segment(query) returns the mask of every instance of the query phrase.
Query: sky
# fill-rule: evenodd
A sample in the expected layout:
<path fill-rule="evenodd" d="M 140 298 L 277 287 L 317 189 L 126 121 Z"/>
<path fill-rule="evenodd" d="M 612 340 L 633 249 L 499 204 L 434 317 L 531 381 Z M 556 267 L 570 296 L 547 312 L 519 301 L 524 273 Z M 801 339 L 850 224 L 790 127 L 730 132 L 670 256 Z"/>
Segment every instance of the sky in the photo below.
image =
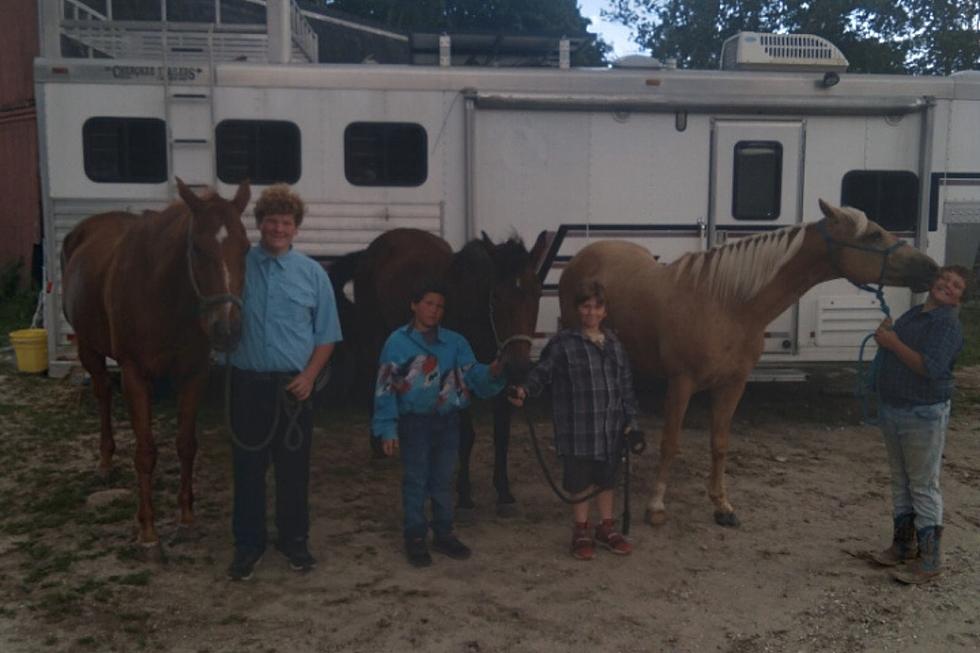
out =
<path fill-rule="evenodd" d="M 578 0 L 582 15 L 592 21 L 589 31 L 594 32 L 613 47 L 613 58 L 631 54 L 635 54 L 644 52 L 641 48 L 630 40 L 630 31 L 628 27 L 618 23 L 606 22 L 600 15 L 600 10 L 609 8 L 609 0 Z"/>

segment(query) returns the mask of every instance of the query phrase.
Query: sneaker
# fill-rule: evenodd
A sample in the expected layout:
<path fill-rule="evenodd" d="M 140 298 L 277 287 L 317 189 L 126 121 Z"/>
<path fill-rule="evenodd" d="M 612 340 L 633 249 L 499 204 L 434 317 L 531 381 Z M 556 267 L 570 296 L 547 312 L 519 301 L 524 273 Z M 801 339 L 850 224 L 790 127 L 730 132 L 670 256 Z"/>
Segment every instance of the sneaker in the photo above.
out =
<path fill-rule="evenodd" d="M 233 560 L 227 571 L 228 578 L 234 581 L 247 581 L 252 577 L 255 567 L 261 560 L 263 556 L 263 551 L 244 547 L 240 548 L 236 547 Z"/>
<path fill-rule="evenodd" d="M 576 559 L 585 561 L 592 560 L 595 555 L 595 547 L 593 539 L 589 534 L 589 530 L 588 521 L 583 524 L 575 524 L 573 527 L 573 533 L 571 547 L 571 555 Z"/>
<path fill-rule="evenodd" d="M 317 561 L 310 553 L 307 546 L 307 542 L 305 539 L 284 543 L 280 541 L 276 543 L 276 549 L 282 553 L 287 559 L 292 570 L 299 572 L 308 572 L 316 567 Z"/>
<path fill-rule="evenodd" d="M 471 549 L 460 541 L 457 536 L 453 534 L 440 537 L 435 537 L 433 540 L 432 549 L 453 559 L 462 560 L 468 559 L 471 555 Z"/>
<path fill-rule="evenodd" d="M 595 540 L 604 547 L 616 554 L 621 555 L 628 555 L 632 552 L 633 548 L 632 544 L 621 534 L 615 530 L 614 521 L 610 520 L 604 520 L 595 528 Z"/>
<path fill-rule="evenodd" d="M 411 539 L 406 539 L 405 544 L 406 555 L 408 560 L 411 565 L 418 568 L 427 567 L 432 564 L 432 559 L 424 538 L 413 538 Z"/>

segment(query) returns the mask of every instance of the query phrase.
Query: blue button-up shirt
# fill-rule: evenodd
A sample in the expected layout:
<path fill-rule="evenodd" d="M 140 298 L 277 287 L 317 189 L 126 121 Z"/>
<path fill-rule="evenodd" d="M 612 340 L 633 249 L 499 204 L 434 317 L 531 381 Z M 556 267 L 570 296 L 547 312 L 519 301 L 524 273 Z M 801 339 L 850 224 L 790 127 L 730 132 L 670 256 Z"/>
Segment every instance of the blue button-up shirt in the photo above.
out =
<path fill-rule="evenodd" d="M 322 266 L 311 258 L 292 249 L 280 256 L 273 256 L 258 244 L 251 248 L 246 259 L 246 271 L 243 301 L 243 338 L 231 357 L 232 366 L 245 370 L 269 372 L 299 372 L 306 367 L 316 347 L 341 340 L 342 336 L 332 287 Z"/>
<path fill-rule="evenodd" d="M 917 305 L 904 314 L 894 323 L 894 330 L 903 343 L 921 354 L 928 377 L 921 376 L 902 363 L 896 354 L 886 350 L 882 350 L 878 381 L 878 390 L 882 401 L 891 405 L 927 405 L 945 401 L 951 398 L 954 385 L 952 370 L 956 358 L 964 344 L 960 322 L 954 309 L 948 306 L 941 306 L 928 311 L 922 311 L 923 305 Z"/>

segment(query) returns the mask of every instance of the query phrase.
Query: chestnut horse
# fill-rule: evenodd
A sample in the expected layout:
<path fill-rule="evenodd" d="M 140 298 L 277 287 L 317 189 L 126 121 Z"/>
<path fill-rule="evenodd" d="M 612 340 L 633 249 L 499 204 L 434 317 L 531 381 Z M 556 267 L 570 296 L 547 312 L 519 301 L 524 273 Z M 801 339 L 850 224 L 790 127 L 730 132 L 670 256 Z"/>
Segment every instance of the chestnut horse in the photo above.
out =
<path fill-rule="evenodd" d="M 121 368 L 124 394 L 136 440 L 135 458 L 139 495 L 138 517 L 139 542 L 145 546 L 159 546 L 152 501 L 152 476 L 156 461 L 156 448 L 151 430 L 151 380 L 170 375 L 178 393 L 178 421 L 177 450 L 181 465 L 178 527 L 188 527 L 193 521 L 192 470 L 197 447 L 195 424 L 198 403 L 206 384 L 210 348 L 229 352 L 239 341 L 246 252 L 250 246 L 241 217 L 251 195 L 248 183 L 243 183 L 230 203 L 214 194 L 201 199 L 177 179 L 180 199 L 160 213 L 149 211 L 140 216 L 122 212 L 103 213 L 86 218 L 65 237 L 62 253 L 64 312 L 75 333 L 79 359 L 91 376 L 101 422 L 99 473 L 108 475 L 115 447 L 111 422 L 110 384 L 105 357 L 115 358 Z"/>
<path fill-rule="evenodd" d="M 504 364 L 505 375 L 513 382 L 522 380 L 530 366 L 531 339 L 535 331 L 542 287 L 536 272 L 536 264 L 544 250 L 545 240 L 542 235 L 530 253 L 516 236 L 496 245 L 487 236 L 471 241 L 455 254 L 443 239 L 420 229 L 399 228 L 382 233 L 362 252 L 358 253 L 354 274 L 354 322 L 356 326 L 356 341 L 358 368 L 371 373 L 357 382 L 360 392 L 373 394 L 375 373 L 383 343 L 391 332 L 411 319 L 410 303 L 414 288 L 421 279 L 440 279 L 445 281 L 448 293 L 444 324 L 468 339 L 478 360 L 488 362 L 499 356 Z M 495 453 L 494 482 L 501 512 L 507 513 L 515 500 L 510 491 L 507 465 L 510 425 L 510 406 L 502 396 L 494 399 L 494 431 Z M 460 465 L 457 487 L 460 508 L 472 508 L 469 463 L 475 436 L 468 410 L 461 421 Z M 332 282 L 342 285 L 344 280 L 332 274 Z"/>
<path fill-rule="evenodd" d="M 739 524 L 726 492 L 724 474 L 731 421 L 749 375 L 763 353 L 765 327 L 816 284 L 843 276 L 854 283 L 906 286 L 916 291 L 926 290 L 938 267 L 929 257 L 897 239 L 854 208 L 835 208 L 820 200 L 825 219 L 744 238 L 703 252 L 687 254 L 668 265 L 659 264 L 646 249 L 623 241 L 602 241 L 587 246 L 574 257 L 561 277 L 559 286 L 563 323 L 572 325 L 576 318 L 574 291 L 584 279 L 597 279 L 606 286 L 608 307 L 607 325 L 616 330 L 628 352 L 636 374 L 667 379 L 664 425 L 654 493 L 648 504 L 647 521 L 657 526 L 666 520 L 665 498 L 669 468 L 679 449 L 679 435 L 691 395 L 708 389 L 711 399 L 711 444 L 712 466 L 707 492 L 715 507 L 715 522 L 727 527 Z"/>

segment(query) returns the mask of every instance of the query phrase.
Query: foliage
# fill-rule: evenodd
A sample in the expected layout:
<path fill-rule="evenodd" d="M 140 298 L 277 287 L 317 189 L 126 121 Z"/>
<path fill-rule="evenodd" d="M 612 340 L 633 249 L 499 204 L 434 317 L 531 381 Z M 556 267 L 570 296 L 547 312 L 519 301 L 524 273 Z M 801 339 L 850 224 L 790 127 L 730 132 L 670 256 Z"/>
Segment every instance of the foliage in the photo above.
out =
<path fill-rule="evenodd" d="M 843 51 L 850 61 L 850 72 L 944 74 L 972 68 L 980 56 L 980 5 L 949 0 L 823 0 L 819 2 L 799 0 L 610 0 L 610 7 L 602 15 L 630 27 L 636 34 L 636 43 L 660 58 L 676 58 L 680 66 L 691 68 L 717 68 L 722 42 L 739 31 L 790 33 L 812 33 L 828 39 Z"/>
<path fill-rule="evenodd" d="M 964 304 L 961 310 L 960 315 L 965 343 L 964 348 L 957 360 L 957 366 L 968 366 L 980 364 L 980 300 Z"/>
<path fill-rule="evenodd" d="M 18 329 L 29 327 L 35 309 L 36 291 L 21 290 L 20 286 L 23 261 L 0 268 L 0 347 L 9 345 L 9 332 Z"/>
<path fill-rule="evenodd" d="M 414 0 L 410 2 L 399 0 L 324 0 L 313 4 L 322 4 L 351 15 L 377 22 L 391 28 L 406 31 L 488 32 L 494 33 L 583 36 L 591 22 L 580 14 L 577 0 Z M 611 47 L 599 38 L 573 54 L 573 65 L 602 65 Z"/>

